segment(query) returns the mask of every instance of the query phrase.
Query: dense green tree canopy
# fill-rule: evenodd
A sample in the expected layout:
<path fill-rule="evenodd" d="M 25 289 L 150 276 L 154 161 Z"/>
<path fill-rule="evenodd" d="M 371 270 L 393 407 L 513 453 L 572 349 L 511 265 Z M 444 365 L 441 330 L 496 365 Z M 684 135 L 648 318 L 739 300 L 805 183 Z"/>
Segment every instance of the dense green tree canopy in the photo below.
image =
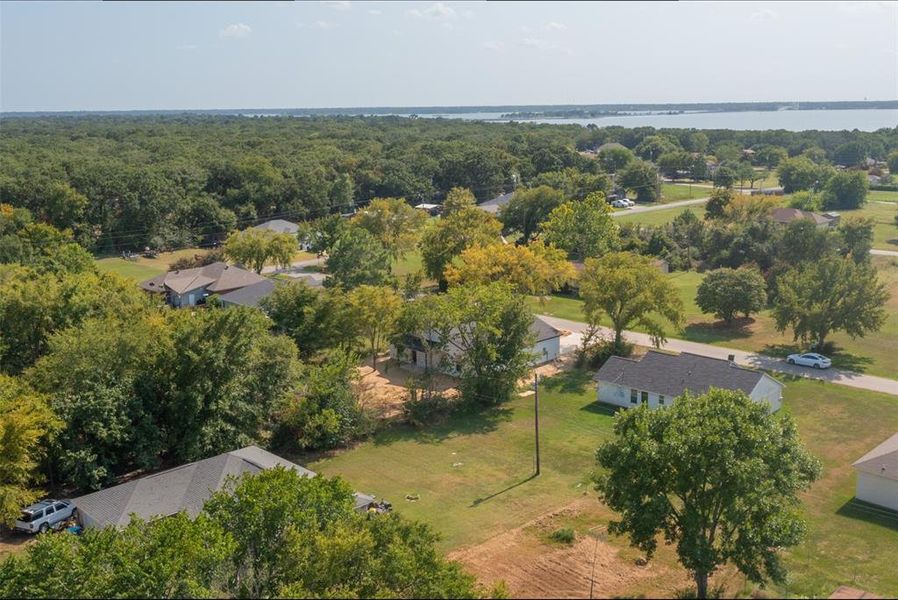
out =
<path fill-rule="evenodd" d="M 560 191 L 545 184 L 534 188 L 519 188 L 512 196 L 508 204 L 502 207 L 499 212 L 499 216 L 506 231 L 522 233 L 519 242 L 527 244 L 536 234 L 540 226 L 549 216 L 552 211 L 565 201 L 565 195 Z"/>
<path fill-rule="evenodd" d="M 596 485 L 604 502 L 620 516 L 609 526 L 611 533 L 628 536 L 632 544 L 652 557 L 660 540 L 674 545 L 680 562 L 695 578 L 698 598 L 708 597 L 708 577 L 729 562 L 754 582 L 784 582 L 786 573 L 779 550 L 799 543 L 806 529 L 798 513 L 798 493 L 808 487 L 820 475 L 820 464 L 802 448 L 794 422 L 787 416 L 769 415 L 768 406 L 753 401 L 742 392 L 714 389 L 699 397 L 686 394 L 675 399 L 670 407 L 655 410 L 646 404 L 617 414 L 614 425 L 614 438 L 598 449 L 597 458 L 602 471 Z"/>
<path fill-rule="evenodd" d="M 697 289 L 696 303 L 703 313 L 710 313 L 730 324 L 740 312 L 746 317 L 763 309 L 766 302 L 766 283 L 761 273 L 755 269 L 743 267 L 739 269 L 718 269 L 707 274 Z"/>

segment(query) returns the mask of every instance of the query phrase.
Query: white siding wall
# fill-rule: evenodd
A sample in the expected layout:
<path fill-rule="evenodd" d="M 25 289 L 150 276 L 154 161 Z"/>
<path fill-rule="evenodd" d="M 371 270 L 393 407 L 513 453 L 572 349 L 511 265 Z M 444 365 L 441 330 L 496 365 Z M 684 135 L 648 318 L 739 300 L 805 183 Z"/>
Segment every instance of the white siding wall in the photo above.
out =
<path fill-rule="evenodd" d="M 856 492 L 856 498 L 863 501 L 890 509 L 898 511 L 898 481 L 863 472 L 858 472 Z"/>
<path fill-rule="evenodd" d="M 765 402 L 769 404 L 771 408 L 771 412 L 776 412 L 781 408 L 781 404 L 783 385 L 772 378 L 765 375 L 758 383 L 749 396 L 756 402 Z"/>
<path fill-rule="evenodd" d="M 537 356 L 534 360 L 534 364 L 541 364 L 555 360 L 560 354 L 560 337 L 557 337 L 538 342 L 530 349 Z"/>
<path fill-rule="evenodd" d="M 598 387 L 597 398 L 599 402 L 610 404 L 627 408 L 635 407 L 643 402 L 643 390 L 637 390 L 636 403 L 631 403 L 631 388 L 605 382 L 599 382 Z M 653 392 L 647 392 L 647 402 L 649 406 L 653 408 L 670 405 L 672 400 L 670 396 L 665 396 L 664 400 L 665 404 L 661 405 L 660 395 Z"/>

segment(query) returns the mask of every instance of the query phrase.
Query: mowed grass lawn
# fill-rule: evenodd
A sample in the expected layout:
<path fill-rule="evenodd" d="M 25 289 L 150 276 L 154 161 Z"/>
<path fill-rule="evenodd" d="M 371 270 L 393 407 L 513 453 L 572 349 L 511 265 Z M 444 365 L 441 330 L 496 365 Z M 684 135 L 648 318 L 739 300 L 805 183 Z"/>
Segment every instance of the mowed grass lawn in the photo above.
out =
<path fill-rule="evenodd" d="M 855 210 L 842 210 L 838 211 L 843 218 L 854 216 L 872 218 L 874 222 L 874 236 L 873 247 L 878 249 L 898 251 L 898 226 L 896 226 L 895 218 L 898 213 L 898 202 L 892 203 L 886 203 L 887 201 L 868 201 L 862 208 Z"/>
<path fill-rule="evenodd" d="M 676 207 L 668 209 L 655 210 L 646 212 L 623 214 L 614 218 L 615 221 L 620 224 L 629 223 L 637 223 L 654 226 L 666 224 L 671 221 L 683 212 L 691 212 L 701 219 L 704 216 L 705 208 L 703 204 L 699 204 L 686 207 Z"/>
<path fill-rule="evenodd" d="M 588 477 L 595 468 L 594 450 L 612 435 L 613 408 L 597 404 L 590 372 L 571 372 L 544 380 L 540 394 L 541 476 L 533 478 L 533 397 L 515 397 L 511 402 L 482 414 L 456 416 L 443 426 L 420 430 L 397 425 L 355 448 L 305 465 L 327 476 L 341 475 L 356 488 L 389 500 L 400 514 L 429 523 L 443 536 L 442 545 L 445 550 L 475 544 L 585 496 L 596 497 Z M 898 398 L 825 383 L 797 380 L 786 383 L 785 405 L 797 421 L 804 444 L 823 461 L 824 475 L 804 497 L 803 511 L 809 523 L 809 536 L 802 545 L 786 554 L 793 580 L 781 592 L 804 596 L 826 596 L 840 584 L 853 584 L 883 596 L 898 593 L 898 570 L 892 568 L 898 540 L 898 520 L 872 517 L 850 506 L 855 480 L 851 463 L 898 429 Z M 624 546 L 625 539 L 611 538 L 613 545 Z M 419 501 L 406 501 L 406 495 L 419 496 Z"/>
<path fill-rule="evenodd" d="M 777 331 L 769 309 L 754 316 L 754 321 L 741 327 L 724 327 L 711 316 L 701 313 L 695 302 L 695 294 L 705 275 L 694 272 L 673 272 L 667 276 L 679 294 L 684 306 L 684 325 L 680 329 L 668 328 L 668 337 L 763 353 L 773 356 L 784 356 L 790 353 L 805 350 L 799 343 L 793 342 L 790 329 L 781 334 Z M 831 356 L 836 367 L 894 378 L 898 372 L 898 259 L 886 257 L 873 257 L 873 262 L 890 295 L 886 306 L 887 320 L 881 329 L 862 338 L 852 339 L 840 331 L 829 338 L 836 346 Z M 534 312 L 584 322 L 583 303 L 579 298 L 564 296 L 552 296 L 547 299 L 530 298 L 530 306 Z M 610 326 L 610 320 L 602 323 Z"/>
<path fill-rule="evenodd" d="M 686 184 L 662 183 L 661 188 L 662 202 L 673 202 L 708 197 L 713 190 L 709 187 Z"/>
<path fill-rule="evenodd" d="M 154 277 L 169 270 L 169 265 L 181 258 L 193 256 L 197 254 L 205 254 L 207 250 L 196 248 L 190 248 L 171 252 L 160 253 L 156 259 L 150 259 L 140 256 L 134 261 L 125 260 L 119 257 L 98 258 L 95 262 L 98 268 L 103 271 L 114 272 L 126 277 L 141 281 Z M 298 250 L 292 259 L 296 261 L 314 259 L 316 254 Z"/>

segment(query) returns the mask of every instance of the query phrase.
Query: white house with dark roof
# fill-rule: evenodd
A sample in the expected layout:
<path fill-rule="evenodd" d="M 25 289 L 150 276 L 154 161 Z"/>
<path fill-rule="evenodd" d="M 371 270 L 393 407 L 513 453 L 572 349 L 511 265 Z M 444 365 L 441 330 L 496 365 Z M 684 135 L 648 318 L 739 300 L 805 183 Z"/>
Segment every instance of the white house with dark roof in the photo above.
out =
<path fill-rule="evenodd" d="M 249 446 L 140 478 L 74 499 L 77 518 L 84 528 L 122 527 L 130 523 L 132 513 L 145 520 L 170 516 L 184 511 L 191 519 L 200 513 L 204 504 L 213 493 L 223 488 L 229 477 L 239 477 L 246 473 L 254 474 L 278 466 L 294 470 L 304 477 L 316 477 L 314 472 L 255 446 Z M 372 496 L 355 493 L 355 504 L 357 511 L 366 509 L 375 501 Z"/>
<path fill-rule="evenodd" d="M 897 432 L 855 462 L 852 466 L 857 470 L 856 499 L 898 512 L 898 434 Z"/>
<path fill-rule="evenodd" d="M 140 283 L 140 287 L 148 292 L 165 294 L 166 302 L 174 307 L 194 306 L 203 303 L 208 296 L 215 293 L 222 294 L 250 286 L 267 280 L 255 273 L 223 262 L 217 262 L 201 267 L 167 272 Z"/>
<path fill-rule="evenodd" d="M 687 391 L 695 395 L 700 395 L 712 388 L 742 391 L 754 401 L 769 404 L 771 413 L 781 408 L 783 384 L 763 372 L 741 367 L 729 361 L 688 353 L 672 354 L 651 350 L 639 360 L 614 356 L 608 359 L 593 378 L 597 383 L 597 398 L 599 402 L 629 408 L 646 403 L 652 408 L 670 405 L 675 398 Z"/>
<path fill-rule="evenodd" d="M 403 364 L 422 369 L 427 368 L 437 369 L 451 375 L 458 375 L 460 359 L 464 350 L 458 342 L 450 339 L 443 349 L 437 350 L 431 349 L 438 341 L 438 335 L 434 332 L 430 340 L 423 340 L 414 335 L 406 335 L 402 344 L 390 346 L 390 356 Z M 529 351 L 533 356 L 533 364 L 537 365 L 547 363 L 559 357 L 561 352 L 560 344 L 563 332 L 555 328 L 539 317 L 534 317 L 529 329 L 530 336 L 534 341 Z"/>

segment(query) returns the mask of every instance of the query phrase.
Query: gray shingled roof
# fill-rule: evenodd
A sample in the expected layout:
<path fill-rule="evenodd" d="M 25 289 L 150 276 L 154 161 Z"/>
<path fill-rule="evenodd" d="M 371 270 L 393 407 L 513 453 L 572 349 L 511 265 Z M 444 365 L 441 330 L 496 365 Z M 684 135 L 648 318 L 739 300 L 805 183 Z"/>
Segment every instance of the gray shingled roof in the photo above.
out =
<path fill-rule="evenodd" d="M 296 470 L 304 476 L 314 477 L 315 473 L 255 446 L 249 446 L 244 448 L 136 479 L 131 481 L 80 497 L 73 500 L 84 523 L 96 527 L 103 527 L 108 525 L 123 526 L 129 522 L 132 512 L 145 520 L 160 516 L 169 516 L 183 511 L 192 517 L 196 516 L 212 493 L 222 488 L 229 476 L 239 476 L 245 473 L 255 473 L 279 465 Z"/>
<path fill-rule="evenodd" d="M 260 229 L 272 231 L 279 233 L 285 233 L 296 234 L 300 227 L 295 223 L 290 222 L 282 219 L 273 219 L 252 227 L 255 229 Z"/>
<path fill-rule="evenodd" d="M 898 481 L 898 433 L 896 433 L 877 446 L 855 462 L 853 466 L 860 471 L 889 479 Z"/>
<path fill-rule="evenodd" d="M 266 280 L 262 276 L 250 271 L 219 261 L 205 266 L 168 272 L 139 283 L 142 289 L 152 292 L 164 292 L 168 290 L 181 294 L 206 286 L 210 292 L 226 292 L 248 286 Z"/>
<path fill-rule="evenodd" d="M 514 192 L 511 192 L 502 194 L 478 205 L 476 207 L 493 214 L 498 214 L 499 208 L 509 203 Z"/>
<path fill-rule="evenodd" d="M 638 360 L 614 356 L 608 359 L 595 375 L 594 380 L 675 397 L 680 395 L 687 390 L 694 394 L 702 394 L 712 387 L 721 389 L 740 390 L 749 395 L 765 375 L 760 372 L 738 366 L 726 360 L 711 358 L 689 353 L 669 354 L 651 350 L 642 359 Z"/>
<path fill-rule="evenodd" d="M 561 336 L 561 332 L 537 316 L 535 316 L 530 326 L 530 333 L 536 337 L 536 342 L 539 342 Z"/>
<path fill-rule="evenodd" d="M 269 295 L 275 288 L 275 282 L 270 279 L 266 279 L 257 283 L 227 293 L 219 296 L 221 302 L 251 307 L 258 307 L 261 300 Z"/>
<path fill-rule="evenodd" d="M 828 223 L 834 219 L 828 216 L 795 208 L 785 207 L 775 208 L 771 213 L 771 217 L 774 221 L 785 224 L 801 219 L 808 219 L 819 225 Z"/>

